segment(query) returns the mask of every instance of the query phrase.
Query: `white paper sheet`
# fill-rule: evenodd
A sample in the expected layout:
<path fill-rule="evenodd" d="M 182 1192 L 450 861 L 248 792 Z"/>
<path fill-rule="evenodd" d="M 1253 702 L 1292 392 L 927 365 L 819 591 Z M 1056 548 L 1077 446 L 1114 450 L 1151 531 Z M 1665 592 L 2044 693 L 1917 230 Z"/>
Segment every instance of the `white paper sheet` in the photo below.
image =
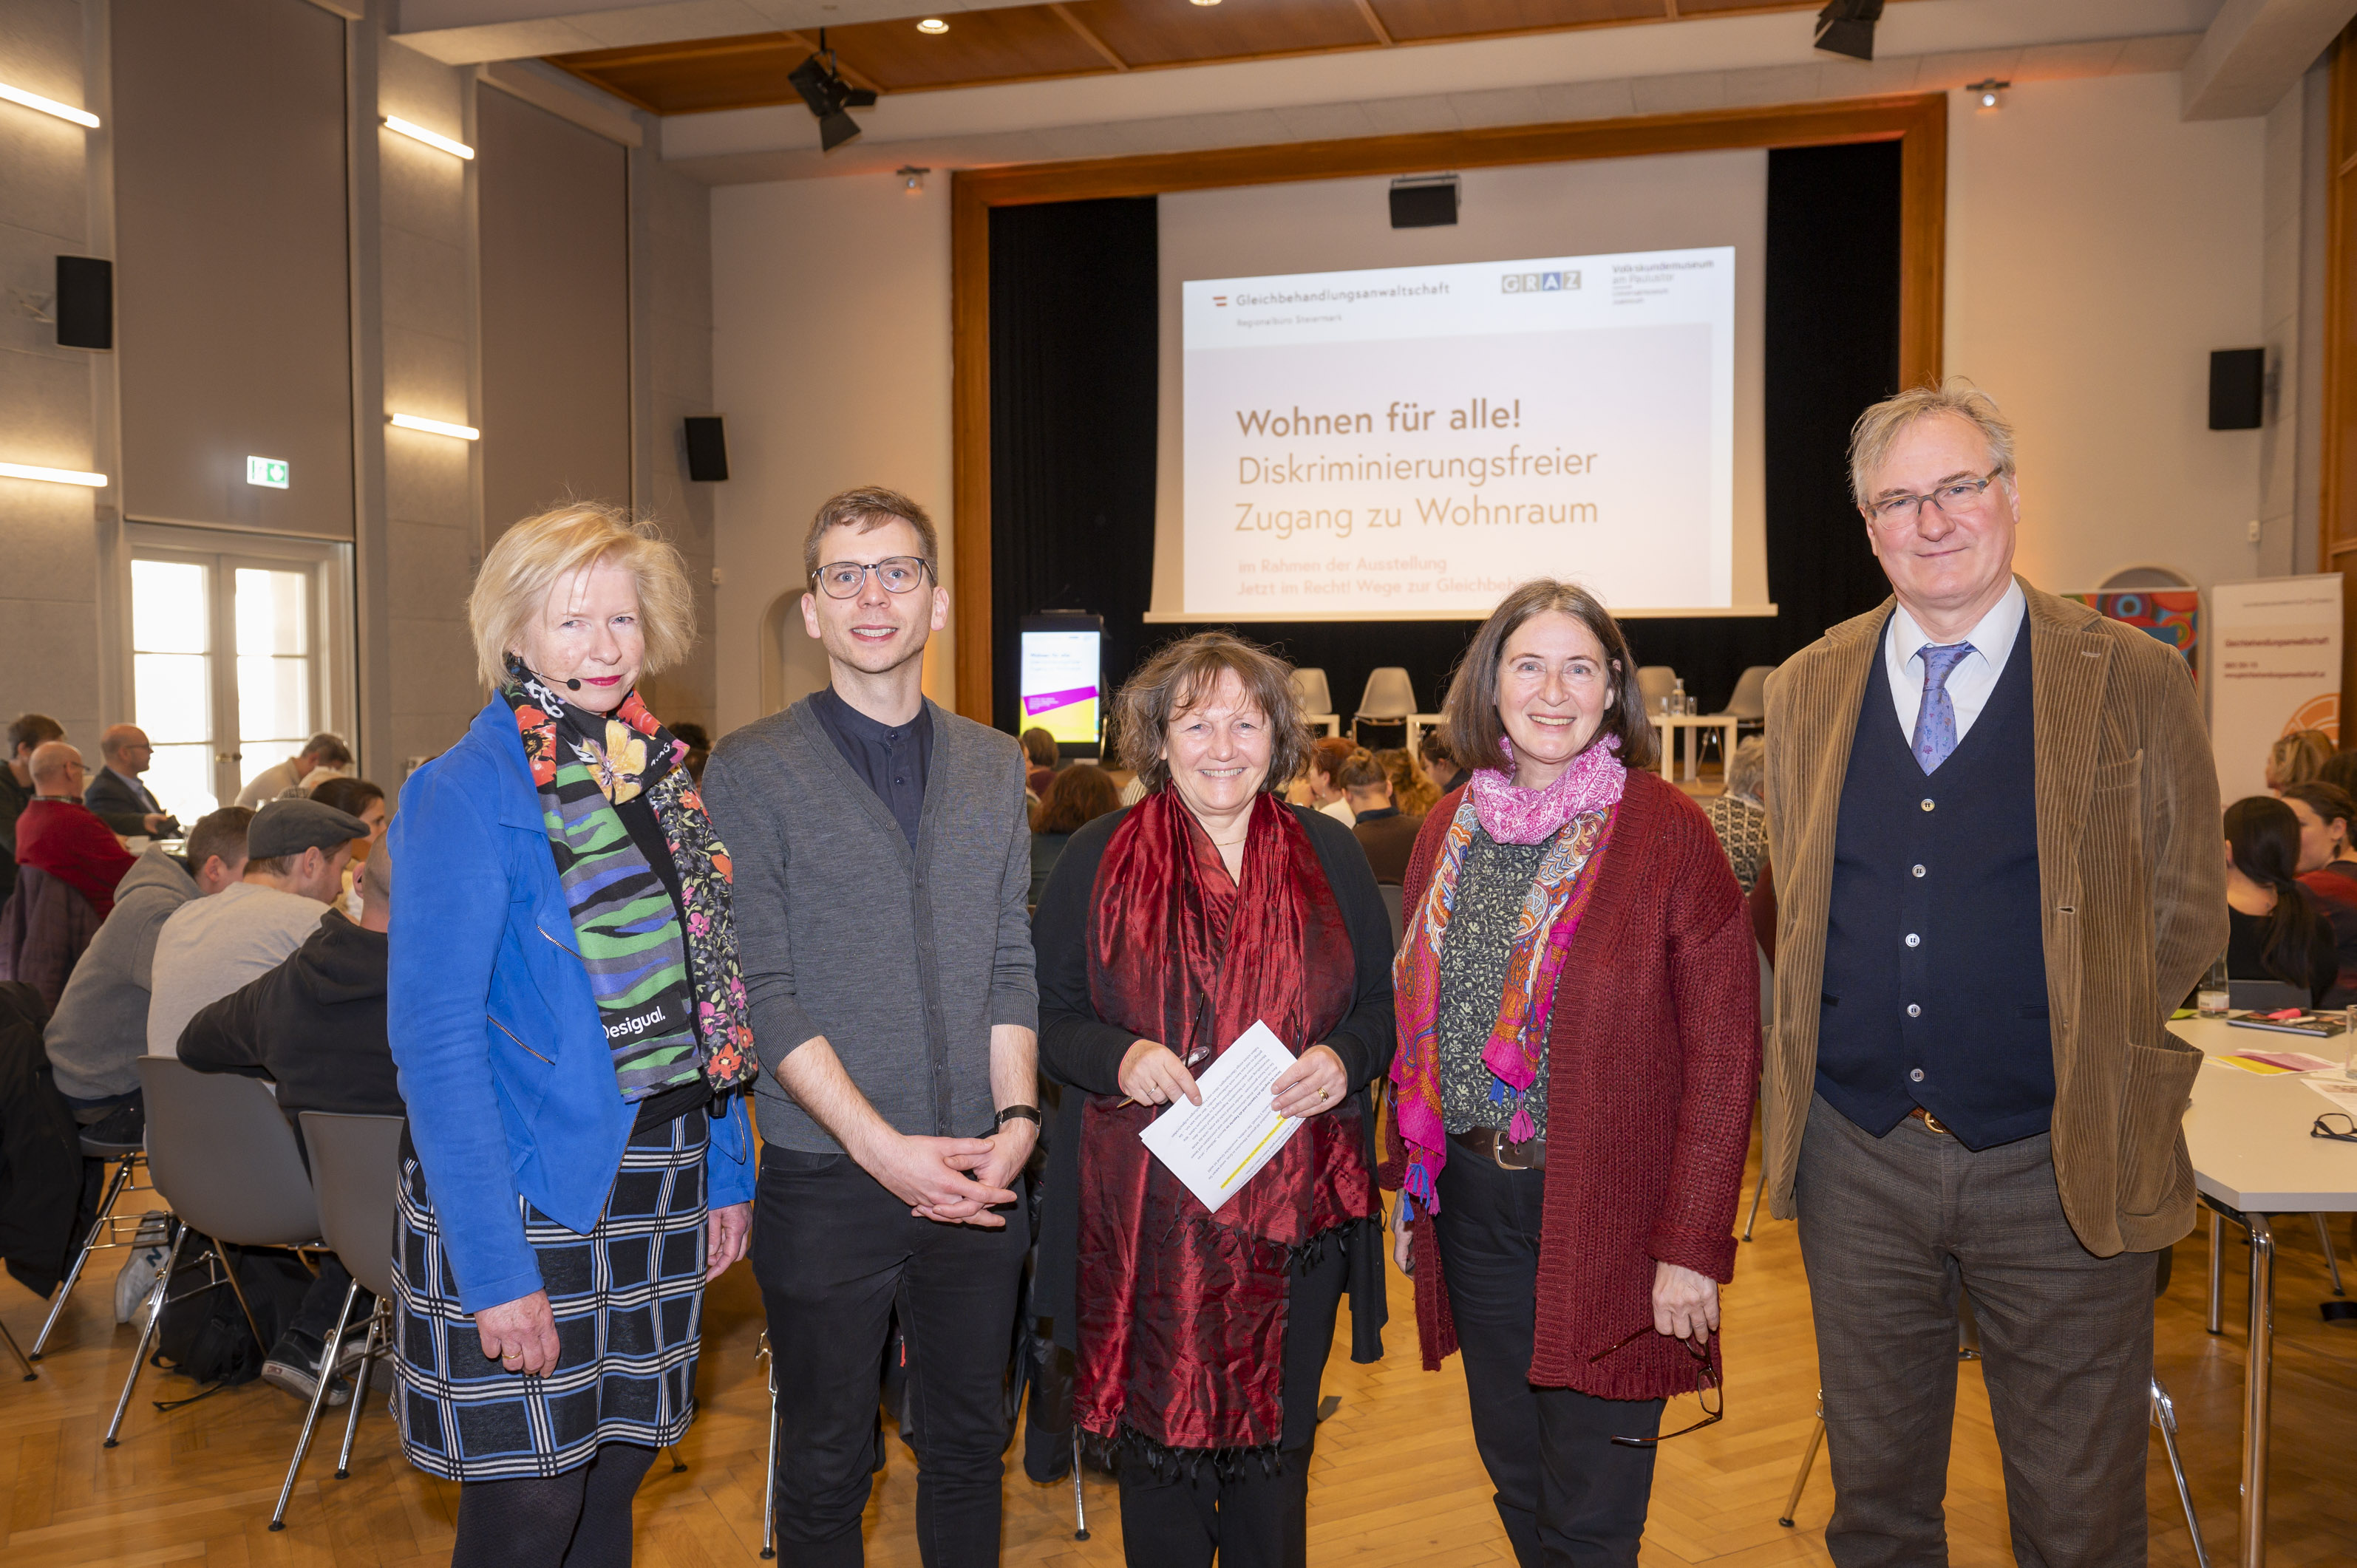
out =
<path fill-rule="evenodd" d="M 1139 1133 L 1143 1143 L 1210 1209 L 1215 1213 L 1281 1150 L 1300 1125 L 1300 1119 L 1278 1115 L 1272 1108 L 1272 1083 L 1296 1058 L 1264 1022 L 1257 1021 L 1195 1079 L 1203 1103 L 1178 1101 Z"/>
<path fill-rule="evenodd" d="M 2303 1078 L 2302 1082 L 2332 1104 L 2337 1109 L 2357 1115 L 2357 1082 L 2341 1078 Z"/>

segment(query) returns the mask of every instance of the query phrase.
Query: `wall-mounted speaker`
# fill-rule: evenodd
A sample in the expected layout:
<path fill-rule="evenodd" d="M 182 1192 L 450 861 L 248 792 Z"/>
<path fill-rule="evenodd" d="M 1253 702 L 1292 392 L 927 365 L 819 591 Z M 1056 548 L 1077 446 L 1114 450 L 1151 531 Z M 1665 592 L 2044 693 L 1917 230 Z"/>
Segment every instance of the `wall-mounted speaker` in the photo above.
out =
<path fill-rule="evenodd" d="M 2209 429 L 2215 430 L 2259 429 L 2264 418 L 2266 350 L 2262 348 L 2215 350 L 2210 355 Z"/>
<path fill-rule="evenodd" d="M 1394 179 L 1389 189 L 1390 223 L 1394 229 L 1457 225 L 1461 197 L 1458 177 L 1453 174 L 1441 176 L 1408 177 Z"/>
<path fill-rule="evenodd" d="M 726 481 L 728 475 L 723 418 L 716 416 L 686 416 L 683 421 L 685 445 L 690 479 L 699 482 Z"/>
<path fill-rule="evenodd" d="M 97 258 L 60 255 L 56 258 L 54 311 L 59 346 L 103 350 L 113 349 L 112 261 Z"/>

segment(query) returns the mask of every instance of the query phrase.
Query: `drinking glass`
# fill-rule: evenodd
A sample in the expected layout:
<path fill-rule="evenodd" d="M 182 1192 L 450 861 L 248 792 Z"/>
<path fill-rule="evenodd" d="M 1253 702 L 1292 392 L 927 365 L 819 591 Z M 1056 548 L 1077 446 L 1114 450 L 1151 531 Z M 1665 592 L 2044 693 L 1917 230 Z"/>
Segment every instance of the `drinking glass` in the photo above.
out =
<path fill-rule="evenodd" d="M 2204 1017 L 2224 1017 L 2229 1011 L 2230 993 L 2226 962 L 2222 955 L 2212 964 L 2199 988 L 2197 1000 L 2198 1013 Z"/>

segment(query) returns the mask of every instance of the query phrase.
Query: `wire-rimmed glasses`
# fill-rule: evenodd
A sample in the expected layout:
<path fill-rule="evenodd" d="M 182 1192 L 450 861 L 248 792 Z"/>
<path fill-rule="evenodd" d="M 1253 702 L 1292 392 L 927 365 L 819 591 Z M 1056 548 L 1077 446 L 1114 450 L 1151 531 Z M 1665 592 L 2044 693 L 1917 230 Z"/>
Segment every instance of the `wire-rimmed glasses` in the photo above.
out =
<path fill-rule="evenodd" d="M 827 596 L 845 600 L 859 595 L 869 574 L 891 595 L 904 595 L 920 586 L 931 564 L 919 556 L 894 556 L 871 564 L 841 562 L 821 565 L 813 575 L 813 581 Z"/>
<path fill-rule="evenodd" d="M 1893 526 L 1920 521 L 1921 509 L 1927 501 L 1945 516 L 1967 515 L 1978 505 L 1989 485 L 2005 471 L 1998 467 L 1983 476 L 1952 479 L 1925 493 L 1894 495 L 1877 498 L 1867 505 L 1869 515 L 1877 526 Z"/>
<path fill-rule="evenodd" d="M 1691 1337 L 1678 1341 L 1696 1363 L 1697 1387 L 1695 1391 L 1704 1412 L 1703 1419 L 1676 1432 L 1648 1438 L 1636 1438 L 1615 1435 L 1609 1440 L 1615 1444 L 1642 1449 L 1723 1421 L 1725 1412 L 1724 1392 L 1706 1343 Z M 1643 1337 L 1659 1332 L 1649 1323 L 1588 1359 L 1591 1366 L 1604 1360 Z"/>

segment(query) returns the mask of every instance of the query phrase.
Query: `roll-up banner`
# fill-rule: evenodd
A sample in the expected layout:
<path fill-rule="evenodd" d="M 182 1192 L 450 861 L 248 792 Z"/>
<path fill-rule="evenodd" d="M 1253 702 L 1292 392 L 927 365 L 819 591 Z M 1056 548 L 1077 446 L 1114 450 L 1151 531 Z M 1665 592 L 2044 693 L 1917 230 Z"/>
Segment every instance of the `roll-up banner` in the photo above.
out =
<path fill-rule="evenodd" d="M 2212 741 L 2223 803 L 2266 792 L 2265 766 L 2273 741 L 2289 731 L 2313 727 L 2340 742 L 2342 575 L 2328 574 L 2216 585 L 2210 591 L 2210 625 L 2206 631 L 2212 647 Z"/>

